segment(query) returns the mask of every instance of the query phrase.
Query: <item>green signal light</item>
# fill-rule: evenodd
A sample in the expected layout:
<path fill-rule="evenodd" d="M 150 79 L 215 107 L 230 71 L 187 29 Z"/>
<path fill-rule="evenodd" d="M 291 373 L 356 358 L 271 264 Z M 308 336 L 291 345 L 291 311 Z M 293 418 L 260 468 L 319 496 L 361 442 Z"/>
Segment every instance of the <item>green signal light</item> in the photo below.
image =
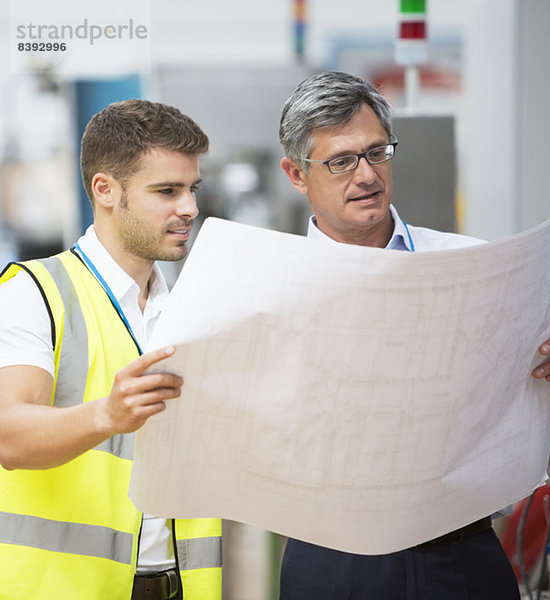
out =
<path fill-rule="evenodd" d="M 400 12 L 405 13 L 426 13 L 426 0 L 400 0 Z"/>

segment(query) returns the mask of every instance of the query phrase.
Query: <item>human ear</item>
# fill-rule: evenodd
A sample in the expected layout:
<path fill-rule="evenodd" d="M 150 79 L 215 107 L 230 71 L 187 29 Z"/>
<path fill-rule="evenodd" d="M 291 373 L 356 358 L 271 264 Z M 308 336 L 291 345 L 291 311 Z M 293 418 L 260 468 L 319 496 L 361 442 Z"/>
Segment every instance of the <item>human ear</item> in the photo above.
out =
<path fill-rule="evenodd" d="M 95 202 L 106 208 L 114 206 L 114 191 L 116 184 L 116 182 L 111 175 L 100 172 L 95 174 L 92 179 L 91 188 Z"/>
<path fill-rule="evenodd" d="M 302 194 L 307 195 L 307 185 L 305 179 L 306 175 L 301 167 L 294 161 L 285 156 L 280 163 L 281 167 L 286 174 L 294 188 Z"/>

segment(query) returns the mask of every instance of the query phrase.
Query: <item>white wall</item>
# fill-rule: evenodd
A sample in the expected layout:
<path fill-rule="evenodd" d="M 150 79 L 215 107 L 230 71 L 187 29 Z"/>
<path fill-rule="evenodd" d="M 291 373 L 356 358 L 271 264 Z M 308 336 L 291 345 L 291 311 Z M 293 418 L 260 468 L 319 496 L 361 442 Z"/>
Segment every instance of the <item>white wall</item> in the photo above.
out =
<path fill-rule="evenodd" d="M 517 210 L 517 229 L 523 229 L 550 217 L 550 81 L 550 2 L 546 0 L 532 0 L 519 4 L 518 27 L 518 71 L 517 88 L 520 98 L 517 118 L 518 124 L 518 143 L 519 153 L 512 151 L 515 158 L 520 203 Z"/>
<path fill-rule="evenodd" d="M 517 108 L 516 85 L 517 73 L 515 24 L 517 20 L 516 0 L 469 0 L 469 11 L 473 18 L 465 21 L 465 46 L 464 69 L 465 93 L 460 133 L 461 183 L 463 187 L 465 206 L 465 231 L 477 237 L 496 238 L 511 232 L 515 226 L 518 183 L 510 150 L 515 144 L 515 116 Z"/>
<path fill-rule="evenodd" d="M 550 81 L 548 66 L 550 59 L 550 3 L 546 0 L 469 0 L 468 12 L 470 16 L 465 22 L 465 44 L 464 79 L 466 84 L 463 117 L 460 128 L 461 178 L 466 200 L 465 230 L 472 235 L 494 239 L 528 228 L 550 217 L 550 178 L 548 141 L 550 134 Z"/>

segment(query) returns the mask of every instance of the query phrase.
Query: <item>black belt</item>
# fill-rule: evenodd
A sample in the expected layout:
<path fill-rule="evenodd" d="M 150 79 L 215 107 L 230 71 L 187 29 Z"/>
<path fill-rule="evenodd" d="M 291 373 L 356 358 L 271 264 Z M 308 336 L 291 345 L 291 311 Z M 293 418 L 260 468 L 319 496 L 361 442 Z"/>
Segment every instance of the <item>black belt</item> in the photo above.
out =
<path fill-rule="evenodd" d="M 176 568 L 161 572 L 150 574 L 137 574 L 134 578 L 134 582 L 131 600 L 169 600 L 177 598 L 180 587 L 180 577 Z"/>
<path fill-rule="evenodd" d="M 417 548 L 436 546 L 440 544 L 452 541 L 459 541 L 473 536 L 492 527 L 492 522 L 490 517 L 486 517 L 461 528 L 453 531 L 418 545 Z"/>

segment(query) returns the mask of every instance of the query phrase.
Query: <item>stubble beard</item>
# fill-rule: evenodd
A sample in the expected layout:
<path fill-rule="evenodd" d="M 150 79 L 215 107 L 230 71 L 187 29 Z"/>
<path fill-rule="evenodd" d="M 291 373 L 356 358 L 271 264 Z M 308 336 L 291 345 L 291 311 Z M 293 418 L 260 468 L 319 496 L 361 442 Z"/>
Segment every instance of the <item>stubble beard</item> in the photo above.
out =
<path fill-rule="evenodd" d="M 119 234 L 124 246 L 129 253 L 139 258 L 149 261 L 166 261 L 171 262 L 182 260 L 187 254 L 187 246 L 185 242 L 178 246 L 167 248 L 163 244 L 165 237 L 169 235 L 166 230 L 154 230 L 144 221 L 134 215 L 129 208 L 127 198 L 125 193 L 123 193 L 120 203 L 122 219 Z"/>

